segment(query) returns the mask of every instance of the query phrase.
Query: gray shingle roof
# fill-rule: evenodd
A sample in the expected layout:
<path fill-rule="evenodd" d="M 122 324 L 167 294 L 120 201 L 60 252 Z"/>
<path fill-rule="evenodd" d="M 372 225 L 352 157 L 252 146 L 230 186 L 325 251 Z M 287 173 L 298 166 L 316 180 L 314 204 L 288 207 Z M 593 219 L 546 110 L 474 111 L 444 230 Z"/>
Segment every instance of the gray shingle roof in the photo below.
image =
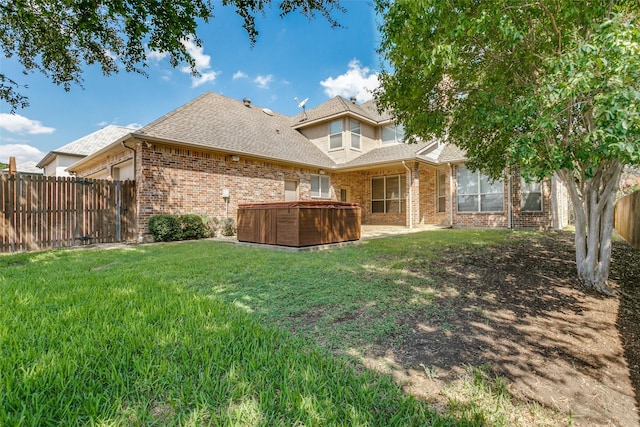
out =
<path fill-rule="evenodd" d="M 375 104 L 371 104 L 372 101 L 359 105 L 354 103 L 339 96 L 337 96 L 314 108 L 309 110 L 305 113 L 301 113 L 293 117 L 292 124 L 295 127 L 301 127 L 314 122 L 330 117 L 349 112 L 360 116 L 374 122 L 379 122 L 386 119 L 378 113 Z"/>
<path fill-rule="evenodd" d="M 65 154 L 83 157 L 96 152 L 124 136 L 135 131 L 134 129 L 115 125 L 109 125 L 109 126 L 82 137 L 50 152 L 38 163 L 38 167 L 44 167 L 57 154 Z"/>
<path fill-rule="evenodd" d="M 36 162 L 32 161 L 28 161 L 20 164 L 17 164 L 16 167 L 18 173 L 31 174 L 35 174 L 42 175 L 43 171 L 39 168 L 37 166 Z M 7 173 L 9 169 L 10 168 L 6 168 L 2 170 L 2 172 Z"/>
<path fill-rule="evenodd" d="M 341 166 L 347 168 L 392 162 L 398 162 L 404 160 L 411 160 L 421 158 L 434 162 L 438 159 L 431 159 L 426 156 L 419 156 L 418 153 L 433 143 L 434 142 L 422 142 L 413 144 L 405 143 L 401 143 L 379 148 L 368 152 L 351 161 Z"/>
<path fill-rule="evenodd" d="M 291 127 L 291 118 L 254 105 L 246 106 L 242 102 L 217 94 L 207 92 L 137 131 L 134 135 L 141 138 L 168 140 L 213 149 L 295 163 L 330 168 L 334 167 L 335 163 L 309 140 Z"/>
<path fill-rule="evenodd" d="M 454 162 L 465 161 L 466 159 L 466 155 L 465 151 L 452 144 L 446 144 L 443 149 L 438 158 L 438 161 L 442 163 Z"/>

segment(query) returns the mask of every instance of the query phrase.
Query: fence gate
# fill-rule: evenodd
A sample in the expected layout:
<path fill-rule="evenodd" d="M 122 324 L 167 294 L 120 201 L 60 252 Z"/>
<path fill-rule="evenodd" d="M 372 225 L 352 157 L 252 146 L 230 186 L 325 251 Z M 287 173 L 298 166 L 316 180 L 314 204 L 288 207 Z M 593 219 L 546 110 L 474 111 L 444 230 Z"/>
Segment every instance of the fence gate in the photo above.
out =
<path fill-rule="evenodd" d="M 25 251 L 103 243 L 110 243 L 133 240 L 135 233 L 135 181 L 113 181 L 86 179 L 71 177 L 50 177 L 16 174 L 18 175 L 0 175 L 0 252 Z"/>

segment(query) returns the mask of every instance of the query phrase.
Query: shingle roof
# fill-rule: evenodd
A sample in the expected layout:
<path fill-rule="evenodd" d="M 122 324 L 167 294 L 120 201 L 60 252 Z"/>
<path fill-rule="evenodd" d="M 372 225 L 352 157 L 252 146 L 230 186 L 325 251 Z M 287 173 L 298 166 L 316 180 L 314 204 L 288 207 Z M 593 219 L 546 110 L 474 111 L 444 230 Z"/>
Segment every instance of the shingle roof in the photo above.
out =
<path fill-rule="evenodd" d="M 349 112 L 367 119 L 374 122 L 379 122 L 386 119 L 377 112 L 375 105 L 370 102 L 359 105 L 338 96 L 332 98 L 328 101 L 310 110 L 305 113 L 301 113 L 293 117 L 292 124 L 295 127 L 301 127 L 314 122 L 330 117 Z"/>
<path fill-rule="evenodd" d="M 30 174 L 37 174 L 42 175 L 43 171 L 39 168 L 37 166 L 36 162 L 32 161 L 29 161 L 16 165 L 16 168 L 18 173 Z M 5 173 L 8 172 L 9 168 L 6 168 L 1 171 Z"/>
<path fill-rule="evenodd" d="M 465 151 L 452 144 L 446 144 L 443 149 L 438 158 L 438 161 L 442 163 L 454 162 L 465 161 L 466 159 L 466 155 Z"/>
<path fill-rule="evenodd" d="M 340 167 L 348 168 L 401 161 L 406 160 L 422 160 L 434 163 L 438 163 L 438 155 L 440 151 L 440 146 L 438 146 L 436 141 L 428 141 L 430 142 L 407 143 L 401 143 L 379 148 L 368 152 Z M 433 149 L 425 150 L 425 149 L 433 147 Z"/>
<path fill-rule="evenodd" d="M 217 94 L 207 92 L 137 131 L 134 135 L 141 138 L 155 138 L 241 154 L 251 155 L 294 163 L 330 168 L 334 167 L 335 163 L 309 140 L 291 127 L 291 118 L 254 105 L 246 106 L 242 102 Z"/>
<path fill-rule="evenodd" d="M 50 152 L 36 165 L 43 168 L 57 154 L 65 154 L 83 157 L 96 152 L 118 139 L 134 131 L 134 129 L 115 125 L 110 125 L 104 128 L 80 138 Z"/>

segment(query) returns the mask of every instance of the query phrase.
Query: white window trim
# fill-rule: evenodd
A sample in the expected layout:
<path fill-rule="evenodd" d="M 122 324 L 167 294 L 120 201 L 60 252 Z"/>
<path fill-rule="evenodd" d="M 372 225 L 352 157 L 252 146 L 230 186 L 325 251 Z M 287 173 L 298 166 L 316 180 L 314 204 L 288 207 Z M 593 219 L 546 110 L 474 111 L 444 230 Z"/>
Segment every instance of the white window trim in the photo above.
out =
<path fill-rule="evenodd" d="M 477 177 L 478 191 L 477 193 L 461 194 L 459 190 L 458 184 L 459 180 L 458 172 L 459 168 L 463 167 L 470 172 L 472 172 L 463 165 L 457 165 L 456 168 L 456 209 L 459 214 L 487 214 L 504 213 L 504 203 L 505 199 L 504 194 L 504 183 L 503 179 L 496 180 L 502 182 L 502 193 L 484 193 L 480 190 L 482 189 L 481 182 L 483 176 L 487 177 L 479 171 L 477 171 Z M 493 211 L 482 211 L 482 196 L 491 194 L 501 194 L 502 198 L 502 209 Z M 459 197 L 462 196 L 472 196 L 477 195 L 478 199 L 477 210 L 471 211 L 460 211 L 459 204 Z"/>
<path fill-rule="evenodd" d="M 356 119 L 350 118 L 349 121 L 349 125 L 350 145 L 350 149 L 356 151 L 362 151 L 362 123 Z M 353 144 L 353 134 L 354 136 L 353 125 L 355 123 L 357 123 L 357 128 L 359 132 L 359 133 L 355 134 L 358 135 L 359 139 L 359 147 L 354 147 Z"/>
<path fill-rule="evenodd" d="M 310 190 L 311 190 L 311 180 L 317 177 L 319 186 L 319 192 L 314 195 L 314 191 L 310 191 L 310 196 L 313 199 L 331 199 L 331 180 L 328 175 L 314 174 L 310 174 Z M 323 178 L 326 178 L 327 186 L 327 192 L 325 197 L 323 194 L 323 188 L 322 184 Z"/>
<path fill-rule="evenodd" d="M 532 183 L 536 182 L 539 186 L 539 191 L 527 192 L 523 190 L 525 184 L 526 184 L 525 180 L 521 176 L 520 181 L 520 190 L 521 208 L 521 212 L 533 212 L 538 213 L 543 212 L 543 204 L 544 206 L 542 195 L 543 197 L 543 190 L 541 181 L 532 181 Z M 526 199 L 525 194 L 533 194 L 540 194 L 540 209 L 538 210 L 524 209 L 525 201 Z"/>
<path fill-rule="evenodd" d="M 336 119 L 338 120 L 333 120 L 329 122 L 328 150 L 331 152 L 332 151 L 336 151 L 344 149 L 344 143 L 345 145 L 344 136 L 344 123 L 343 119 Z M 339 134 L 340 136 L 341 145 L 338 147 L 331 147 L 331 138 L 333 135 L 337 135 Z M 333 133 L 331 131 L 331 125 L 339 121 L 341 129 L 339 133 L 337 132 Z"/>

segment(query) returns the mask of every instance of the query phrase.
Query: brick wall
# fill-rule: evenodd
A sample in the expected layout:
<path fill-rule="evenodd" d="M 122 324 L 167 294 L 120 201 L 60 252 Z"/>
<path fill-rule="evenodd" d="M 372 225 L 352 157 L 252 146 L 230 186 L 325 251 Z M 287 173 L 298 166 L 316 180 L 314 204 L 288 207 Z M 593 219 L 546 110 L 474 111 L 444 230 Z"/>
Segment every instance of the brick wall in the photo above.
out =
<path fill-rule="evenodd" d="M 550 180 L 543 180 L 541 188 L 542 192 L 542 211 L 538 212 L 526 211 L 522 211 L 521 185 L 520 174 L 514 173 L 512 179 L 512 204 L 513 208 L 512 217 L 512 228 L 518 228 L 547 230 L 553 228 L 553 218 L 551 202 L 551 184 Z"/>
<path fill-rule="evenodd" d="M 518 173 L 514 173 L 511 178 L 511 204 L 512 208 L 511 217 L 511 227 L 517 229 L 532 229 L 547 230 L 553 228 L 553 217 L 551 205 L 551 185 L 549 180 L 544 180 L 542 186 L 542 211 L 538 212 L 528 212 L 522 211 L 521 204 L 520 177 Z M 507 203 L 509 200 L 509 188 L 505 179 L 503 198 L 503 212 L 482 213 L 482 212 L 465 213 L 457 211 L 456 192 L 456 172 L 454 166 L 452 171 L 453 191 L 453 225 L 456 227 L 476 227 L 480 228 L 489 227 L 505 228 L 509 227 L 509 208 Z M 563 199 L 560 203 L 566 203 Z"/>

